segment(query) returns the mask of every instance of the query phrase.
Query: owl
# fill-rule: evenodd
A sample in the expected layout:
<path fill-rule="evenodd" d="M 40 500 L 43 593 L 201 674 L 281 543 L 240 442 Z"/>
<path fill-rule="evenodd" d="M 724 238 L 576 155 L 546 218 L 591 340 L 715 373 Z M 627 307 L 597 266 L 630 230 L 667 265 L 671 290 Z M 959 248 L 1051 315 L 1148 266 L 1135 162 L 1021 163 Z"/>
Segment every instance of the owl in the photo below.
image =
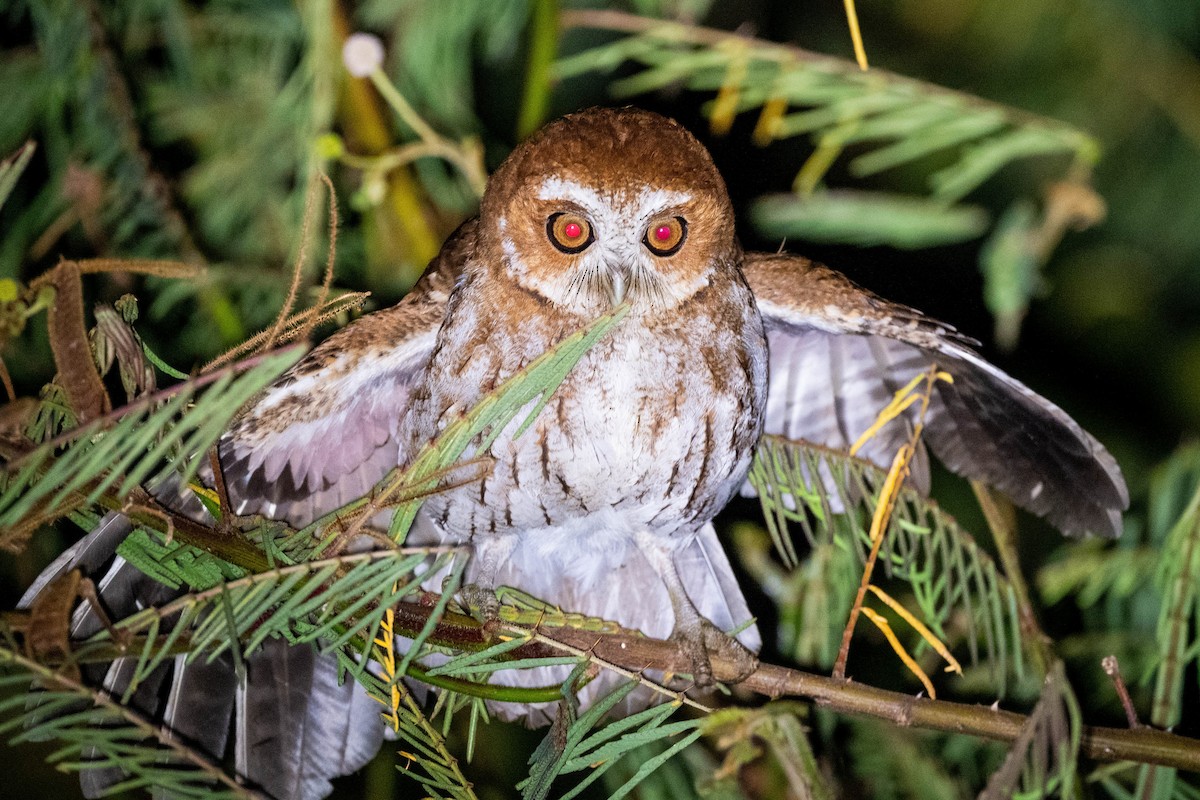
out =
<path fill-rule="evenodd" d="M 491 177 L 478 217 L 459 227 L 409 296 L 394 307 L 362 318 L 324 342 L 246 409 L 219 443 L 220 459 L 236 512 L 284 520 L 298 527 L 369 492 L 388 470 L 407 461 L 451 422 L 552 345 L 618 305 L 628 304 L 628 316 L 584 355 L 525 432 L 509 425 L 489 447 L 494 466 L 479 479 L 428 498 L 408 541 L 470 545 L 469 590 L 494 614 L 494 588 L 509 585 L 569 611 L 605 618 L 652 637 L 676 637 L 692 655 L 697 683 L 711 681 L 709 654 L 717 652 L 751 666 L 760 640 L 712 519 L 745 484 L 756 444 L 765 432 L 842 450 L 854 442 L 898 389 L 935 364 L 954 378 L 934 385 L 922 442 L 952 470 L 991 485 L 1069 534 L 1117 535 L 1128 496 L 1119 468 L 1106 450 L 1062 411 L 978 356 L 955 329 L 863 290 L 835 271 L 794 255 L 743 253 L 724 183 L 705 148 L 679 124 L 646 111 L 593 109 L 554 121 L 518 147 Z M 335 664 L 307 650 L 274 644 L 251 659 L 241 678 L 226 664 L 197 664 L 176 670 L 167 707 L 158 710 L 167 725 L 221 757 L 231 714 L 238 717 L 237 768 L 274 797 L 323 797 L 331 777 L 357 768 L 377 750 L 383 733 L 376 709 L 353 684 L 338 685 Z M 126 528 L 115 516 L 57 564 L 101 571 Z M 119 615 L 160 590 L 118 560 L 108 573 L 106 599 Z M 860 455 L 885 467 L 915 423 L 916 408 L 871 439 Z M 554 717 L 556 705 L 495 706 L 498 715 L 543 725 Z M 498 675 L 508 682 L 547 686 L 566 677 L 543 669 Z M 923 489 L 929 480 L 923 449 L 912 478 Z M 585 705 L 607 685 L 597 679 L 579 697 Z M 635 693 L 626 700 L 626 712 L 650 701 Z"/>

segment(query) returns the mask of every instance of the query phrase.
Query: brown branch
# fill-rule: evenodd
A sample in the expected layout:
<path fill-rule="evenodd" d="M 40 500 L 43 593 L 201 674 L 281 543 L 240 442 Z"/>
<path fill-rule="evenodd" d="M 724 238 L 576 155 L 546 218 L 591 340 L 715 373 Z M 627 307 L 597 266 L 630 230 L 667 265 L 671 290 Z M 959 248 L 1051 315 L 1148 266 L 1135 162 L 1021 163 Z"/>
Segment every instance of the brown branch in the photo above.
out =
<path fill-rule="evenodd" d="M 738 684 L 739 688 L 773 699 L 791 697 L 807 699 L 836 712 L 880 718 L 898 726 L 963 734 L 1004 742 L 1015 742 L 1028 718 L 1024 715 L 991 707 L 917 697 L 859 683 L 761 662 L 758 668 Z M 526 627 L 505 622 L 508 633 L 539 638 L 508 653 L 510 660 L 560 655 L 563 649 L 587 652 L 600 660 L 637 674 L 650 670 L 685 674 L 693 668 L 692 657 L 678 643 L 647 638 L 630 631 L 615 633 L 544 624 Z M 1134 729 L 1083 726 L 1081 751 L 1086 757 L 1103 762 L 1132 761 L 1200 772 L 1200 741 L 1145 726 Z M 182 515 L 172 514 L 139 489 L 130 500 L 135 505 L 151 506 L 157 513 L 128 512 L 133 522 L 162 531 L 166 526 L 158 510 L 173 519 L 176 537 L 256 573 L 270 569 L 264 554 L 252 543 L 237 536 L 222 536 Z M 429 643 L 467 651 L 478 651 L 494 643 L 477 620 L 447 611 L 428 639 Z M 409 637 L 424 629 L 436 602 L 399 602 L 395 607 L 395 631 Z M 728 683 L 738 676 L 741 666 L 715 653 L 709 653 L 714 677 Z M 92 647 L 83 661 L 111 660 L 125 654 L 125 649 Z M 134 639 L 127 646 L 138 652 L 144 640 Z"/>
<path fill-rule="evenodd" d="M 240 536 L 221 532 L 213 528 L 196 522 L 184 515 L 173 512 L 159 503 L 142 489 L 138 488 L 123 502 L 105 494 L 97 501 L 110 510 L 124 513 L 134 525 L 151 529 L 209 553 L 225 561 L 255 573 L 268 571 L 272 566 L 265 553 L 254 544 Z"/>
<path fill-rule="evenodd" d="M 879 718 L 900 726 L 964 734 L 1004 742 L 1015 742 L 1027 716 L 990 707 L 917 697 L 862 684 L 765 663 L 737 686 L 772 699 L 783 697 L 805 698 L 836 712 Z M 1107 762 L 1129 760 L 1200 772 L 1200 741 L 1144 726 L 1135 730 L 1084 726 L 1080 752 L 1091 759 Z M 574 628 L 540 626 L 539 634 L 574 648 L 588 650 L 601 659 L 635 671 L 647 669 L 688 673 L 693 665 L 690 656 L 676 643 L 646 638 L 633 633 L 605 633 Z M 477 649 L 487 642 L 477 621 L 456 615 L 446 615 L 428 641 L 465 649 Z M 428 618 L 430 608 L 403 602 L 396 607 L 396 629 L 420 630 Z M 533 658 L 561 654 L 550 646 L 534 643 L 512 650 L 512 658 Z M 737 674 L 738 666 L 731 661 L 710 653 L 715 678 L 727 681 Z"/>
<path fill-rule="evenodd" d="M 1008 743 L 1016 741 L 1028 716 L 992 707 L 920 697 L 762 662 L 738 687 L 772 699 L 787 697 L 806 699 L 839 713 L 873 717 L 900 726 L 962 734 Z M 509 652 L 507 659 L 542 658 L 561 654 L 564 648 L 590 653 L 598 659 L 638 674 L 648 670 L 679 673 L 692 670 L 692 658 L 678 643 L 647 638 L 633 632 L 612 633 L 543 625 L 532 628 L 505 623 L 508 633 L 518 635 L 538 635 L 538 639 Z M 1134 761 L 1200 772 L 1200 741 L 1145 726 L 1134 729 L 1083 726 L 1081 754 L 1100 762 Z M 479 651 L 494 643 L 476 619 L 447 611 L 428 639 L 429 643 L 464 651 Z M 413 635 L 423 629 L 434 606 L 433 602 L 399 602 L 395 607 L 395 632 L 400 635 Z M 115 646 L 88 645 L 86 653 L 80 653 L 79 663 L 110 661 L 128 652 Z M 738 674 L 739 665 L 716 654 L 709 654 L 715 679 L 728 682 Z M 144 646 L 145 638 L 135 636 L 126 646 L 136 652 Z M 186 641 L 177 641 L 174 646 L 179 653 L 187 650 Z M 186 518 L 176 517 L 177 524 Z"/>
<path fill-rule="evenodd" d="M 14 386 L 12 382 L 10 374 L 4 361 L 0 357 L 0 383 L 2 383 L 10 404 L 17 402 L 17 397 Z"/>
<path fill-rule="evenodd" d="M 1126 714 L 1127 720 L 1130 728 L 1134 729 L 1142 727 L 1137 715 L 1133 702 L 1121 673 L 1118 661 L 1115 655 L 1107 655 L 1102 660 L 1102 668 L 1112 681 Z"/>
<path fill-rule="evenodd" d="M 217 493 L 220 516 L 217 526 L 217 531 L 228 536 L 232 528 L 233 507 L 227 487 L 224 470 L 220 457 L 220 444 L 218 439 L 209 449 L 208 456 L 209 464 L 212 474 L 214 487 Z"/>
<path fill-rule="evenodd" d="M 86 424 L 111 409 L 111 404 L 103 383 L 94 363 L 88 336 L 83 305 L 82 286 L 78 265 L 70 261 L 62 261 L 50 271 L 48 280 L 55 288 L 54 298 L 48 313 L 48 331 L 59 382 L 66 393 L 72 410 L 81 424 Z"/>

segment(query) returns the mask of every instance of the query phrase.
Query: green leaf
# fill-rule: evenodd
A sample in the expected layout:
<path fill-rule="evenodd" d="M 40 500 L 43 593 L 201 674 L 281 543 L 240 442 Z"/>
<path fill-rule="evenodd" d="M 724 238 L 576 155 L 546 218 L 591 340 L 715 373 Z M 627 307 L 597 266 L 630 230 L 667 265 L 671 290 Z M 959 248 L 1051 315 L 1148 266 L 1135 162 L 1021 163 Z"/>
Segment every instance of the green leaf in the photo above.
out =
<path fill-rule="evenodd" d="M 17 151 L 0 162 L 0 207 L 2 207 L 15 186 L 20 176 L 28 165 L 36 148 L 36 143 L 31 140 L 22 145 Z"/>
<path fill-rule="evenodd" d="M 878 559 L 887 578 L 904 582 L 911 589 L 921 620 L 944 639 L 944 625 L 952 619 L 963 621 L 971 663 L 980 661 L 980 643 L 997 692 L 1004 694 L 1010 672 L 1019 679 L 1024 675 L 1025 662 L 1014 592 L 989 555 L 938 504 L 907 486 L 901 489 Z M 748 478 L 758 494 L 770 534 L 786 563 L 796 563 L 789 524 L 799 529 L 818 554 L 829 545 L 850 553 L 857 564 L 865 563 L 871 543 L 869 532 L 878 492 L 886 473 L 871 463 L 810 443 L 765 436 L 761 442 Z M 847 582 L 836 593 L 856 591 L 861 572 L 842 568 L 831 559 L 822 580 Z M 824 619 L 825 636 L 840 636 L 844 618 Z"/>
<path fill-rule="evenodd" d="M 116 420 L 109 429 L 103 426 L 112 419 L 102 418 L 67 433 L 65 444 L 55 439 L 40 446 L 10 469 L 10 478 L 0 495 L 0 530 L 18 527 L 35 514 L 42 519 L 64 516 L 81 505 L 94 503 L 104 494 L 114 492 L 121 501 L 164 463 L 167 457 L 178 450 L 188 454 L 205 453 L 219 437 L 241 406 L 291 366 L 302 355 L 302 348 L 291 347 L 183 383 L 143 398 L 109 416 Z M 200 466 L 201 458 L 191 458 L 180 471 L 181 481 L 186 483 Z"/>
<path fill-rule="evenodd" d="M 186 585 L 198 590 L 209 589 L 223 582 L 245 577 L 245 571 L 213 555 L 193 546 L 177 542 L 166 544 L 160 534 L 139 527 L 128 535 L 117 548 L 117 554 L 123 558 L 144 574 L 169 587 L 176 588 Z"/>
<path fill-rule="evenodd" d="M 447 427 L 435 442 L 418 454 L 402 476 L 391 475 L 382 482 L 384 494 L 403 490 L 417 494 L 414 499 L 398 506 L 393 515 L 390 534 L 402 542 L 422 503 L 424 494 L 436 490 L 439 476 L 450 468 L 474 442 L 474 455 L 482 455 L 522 410 L 529 409 L 513 435 L 518 436 L 525 431 L 569 372 L 590 347 L 622 321 L 629 311 L 629 304 L 623 304 L 577 332 L 563 339 L 504 382 L 480 401 L 467 415 Z"/>
<path fill-rule="evenodd" d="M 102 691 L 92 689 L 67 676 L 39 664 L 0 643 L 0 686 L 27 686 L 35 681 L 42 689 L 29 696 L 18 695 L 0 703 L 0 733 L 19 731 L 9 742 L 52 741 L 62 744 L 48 759 L 62 770 L 85 772 L 120 768 L 131 776 L 120 785 L 127 788 L 149 788 L 173 796 L 226 800 L 259 798 L 256 792 L 239 784 L 218 765 L 155 722 Z"/>
<path fill-rule="evenodd" d="M 946 149 L 952 148 L 994 133 L 1002 129 L 1007 124 L 1003 111 L 996 109 L 970 114 L 960 114 L 935 127 L 921 130 L 920 135 L 906 138 L 856 158 L 850 164 L 850 169 L 858 177 L 867 177 L 883 171 L 904 165 Z"/>
<path fill-rule="evenodd" d="M 1001 800 L 1020 795 L 1046 798 L 1056 795 L 1067 800 L 1075 797 L 1076 770 L 1082 733 L 1082 714 L 1074 694 L 1066 678 L 1062 662 L 1056 662 L 1047 676 L 1040 698 L 1024 723 L 1003 764 L 991 777 L 986 788 L 980 795 L 980 800 Z"/>
<path fill-rule="evenodd" d="M 1156 476 L 1152 489 L 1151 517 L 1161 523 L 1173 513 L 1178 514 L 1162 545 L 1161 558 L 1155 577 L 1162 594 L 1156 635 L 1158 662 L 1155 671 L 1150 723 L 1168 730 L 1183 721 L 1187 674 L 1200 675 L 1200 601 L 1200 449 L 1192 446 L 1181 449 Z M 1175 791 L 1186 789 L 1175 769 L 1143 765 L 1138 772 L 1139 797 L 1170 798 Z M 1147 786 L 1153 786 L 1153 795 L 1144 793 Z M 1180 510 L 1181 500 L 1191 494 Z"/>
<path fill-rule="evenodd" d="M 885 245 L 905 249 L 916 249 L 955 243 L 976 238 L 986 230 L 989 220 L 987 212 L 978 206 L 948 206 L 916 196 L 838 190 L 816 192 L 810 195 L 777 194 L 760 197 L 751 207 L 750 216 L 752 223 L 763 235 L 773 238 L 798 238 L 815 242 L 844 243 L 865 246 Z"/>

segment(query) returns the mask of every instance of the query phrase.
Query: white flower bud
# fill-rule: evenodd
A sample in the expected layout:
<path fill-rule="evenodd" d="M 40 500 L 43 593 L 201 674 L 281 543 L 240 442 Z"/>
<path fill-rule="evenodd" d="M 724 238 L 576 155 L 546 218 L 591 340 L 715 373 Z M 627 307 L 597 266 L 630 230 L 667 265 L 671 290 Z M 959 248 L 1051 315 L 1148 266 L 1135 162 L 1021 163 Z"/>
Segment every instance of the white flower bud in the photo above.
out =
<path fill-rule="evenodd" d="M 384 54 L 384 47 L 382 42 L 377 36 L 367 33 L 354 33 L 346 39 L 342 50 L 343 61 L 347 69 L 353 76 L 361 78 L 367 77 L 382 65 Z"/>

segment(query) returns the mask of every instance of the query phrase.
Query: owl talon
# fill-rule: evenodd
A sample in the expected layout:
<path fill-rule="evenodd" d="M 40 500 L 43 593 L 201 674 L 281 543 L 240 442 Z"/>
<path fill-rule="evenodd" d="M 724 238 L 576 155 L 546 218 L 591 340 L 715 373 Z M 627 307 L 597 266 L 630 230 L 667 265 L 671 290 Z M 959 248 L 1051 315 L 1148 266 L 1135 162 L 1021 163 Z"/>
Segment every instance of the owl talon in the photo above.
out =
<path fill-rule="evenodd" d="M 693 679 L 699 688 L 710 688 L 716 683 L 712 667 L 712 656 L 716 657 L 732 666 L 735 672 L 723 682 L 736 683 L 745 679 L 758 668 L 758 659 L 749 649 L 705 619 L 699 618 L 693 622 L 677 628 L 671 637 L 681 644 L 692 662 Z"/>
<path fill-rule="evenodd" d="M 475 618 L 481 622 L 486 636 L 490 639 L 499 628 L 500 622 L 499 610 L 500 602 L 494 590 L 474 583 L 469 583 L 460 587 L 459 595 L 465 607 Z"/>

